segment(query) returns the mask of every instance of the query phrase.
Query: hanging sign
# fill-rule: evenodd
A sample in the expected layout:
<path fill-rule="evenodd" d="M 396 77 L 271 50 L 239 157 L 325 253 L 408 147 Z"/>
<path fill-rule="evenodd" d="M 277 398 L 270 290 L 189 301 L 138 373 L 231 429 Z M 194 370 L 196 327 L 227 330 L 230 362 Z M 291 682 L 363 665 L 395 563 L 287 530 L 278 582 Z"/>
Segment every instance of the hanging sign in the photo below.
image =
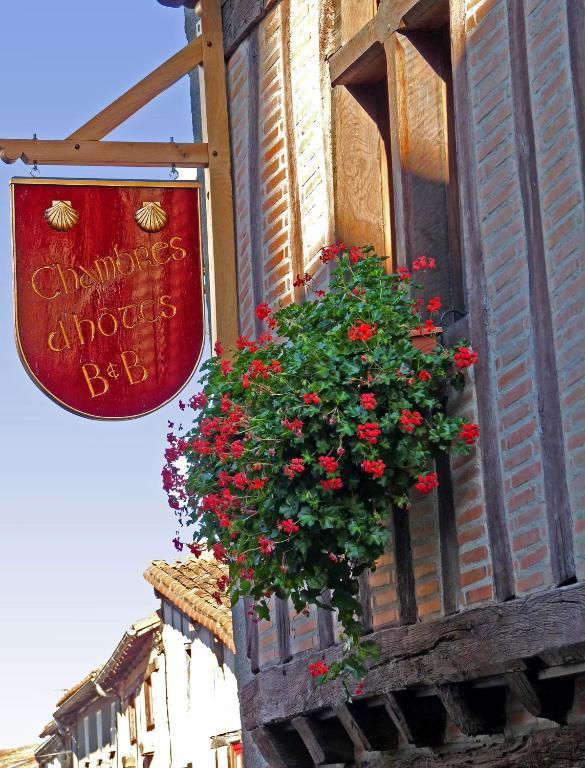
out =
<path fill-rule="evenodd" d="M 190 181 L 165 183 L 39 179 L 12 179 L 12 196 L 16 339 L 22 362 L 34 382 L 58 404 L 76 413 L 96 419 L 129 419 L 150 413 L 176 396 L 193 375 L 201 355 L 204 337 L 204 321 L 198 184 Z"/>

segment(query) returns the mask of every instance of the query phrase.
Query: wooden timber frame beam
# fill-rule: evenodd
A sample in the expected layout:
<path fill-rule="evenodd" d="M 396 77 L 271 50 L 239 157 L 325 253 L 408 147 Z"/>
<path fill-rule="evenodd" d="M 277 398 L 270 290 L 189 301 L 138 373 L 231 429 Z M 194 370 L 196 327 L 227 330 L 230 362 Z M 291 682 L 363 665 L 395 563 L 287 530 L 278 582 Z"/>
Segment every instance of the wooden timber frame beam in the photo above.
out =
<path fill-rule="evenodd" d="M 0 159 L 7 163 L 13 163 L 20 159 L 26 164 L 78 166 L 154 167 L 205 168 L 210 265 L 208 283 L 210 296 L 212 344 L 220 338 L 226 347 L 234 346 L 238 333 L 237 288 L 236 279 L 235 237 L 226 82 L 221 14 L 221 0 L 201 0 L 201 16 L 202 34 L 174 55 L 64 140 L 10 139 L 0 138 Z M 148 103 L 198 66 L 203 70 L 203 116 L 205 143 L 145 142 L 101 141 L 110 133 Z"/>
<path fill-rule="evenodd" d="M 438 26 L 446 20 L 442 10 L 437 11 L 437 0 L 381 0 L 378 10 L 375 16 L 338 50 L 328 59 L 332 86 L 348 84 L 356 85 L 362 82 L 375 82 L 377 72 L 382 79 L 386 72 L 384 42 L 394 34 L 407 27 L 411 30 L 421 27 L 429 28 L 436 24 Z"/>

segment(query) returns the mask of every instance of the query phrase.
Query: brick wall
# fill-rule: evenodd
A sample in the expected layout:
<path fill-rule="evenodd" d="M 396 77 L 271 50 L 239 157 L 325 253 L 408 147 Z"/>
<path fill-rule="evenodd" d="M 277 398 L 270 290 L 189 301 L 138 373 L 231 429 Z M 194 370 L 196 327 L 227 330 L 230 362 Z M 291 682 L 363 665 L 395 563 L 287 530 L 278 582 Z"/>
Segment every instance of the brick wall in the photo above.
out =
<path fill-rule="evenodd" d="M 468 0 L 466 7 L 467 74 L 469 79 L 475 192 L 487 289 L 484 299 L 489 347 L 477 386 L 488 389 L 496 406 L 497 466 L 504 486 L 504 522 L 510 542 L 515 595 L 554 587 L 550 518 L 543 472 L 544 426 L 536 395 L 540 356 L 535 324 L 535 298 L 526 212 L 521 180 L 526 171 L 519 150 L 518 115 L 514 99 L 514 69 L 509 31 L 509 3 L 504 0 Z M 228 81 L 234 179 L 241 332 L 253 335 L 256 327 L 252 309 L 257 302 L 286 303 L 294 299 L 292 282 L 297 271 L 315 271 L 319 247 L 334 239 L 330 91 L 324 55 L 339 45 L 339 4 L 286 0 L 274 4 L 229 56 Z M 568 39 L 567 4 L 562 0 L 524 0 L 529 106 L 536 152 L 537 188 L 558 379 L 564 458 L 578 579 L 585 576 L 585 406 L 585 346 L 581 330 L 585 314 L 583 264 L 584 193 Z M 481 445 L 468 456 L 451 459 L 457 539 L 455 555 L 460 576 L 456 607 L 460 610 L 494 601 L 494 565 L 485 500 L 490 481 L 483 477 Z M 427 621 L 442 616 L 444 558 L 439 545 L 439 511 L 436 497 L 414 499 L 409 523 L 418 620 Z M 401 620 L 393 537 L 370 582 L 375 628 Z M 316 614 L 291 614 L 291 648 L 294 653 L 317 647 Z M 272 622 L 259 623 L 261 667 L 278 661 L 276 629 Z M 450 397 L 449 410 L 477 422 L 478 406 L 472 383 L 464 394 Z M 417 122 L 407 125 L 408 142 L 416 146 Z M 423 181 L 425 156 L 419 156 L 420 168 L 409 169 Z M 407 45 L 406 67 L 415 54 Z M 326 281 L 326 269 L 317 278 Z"/>

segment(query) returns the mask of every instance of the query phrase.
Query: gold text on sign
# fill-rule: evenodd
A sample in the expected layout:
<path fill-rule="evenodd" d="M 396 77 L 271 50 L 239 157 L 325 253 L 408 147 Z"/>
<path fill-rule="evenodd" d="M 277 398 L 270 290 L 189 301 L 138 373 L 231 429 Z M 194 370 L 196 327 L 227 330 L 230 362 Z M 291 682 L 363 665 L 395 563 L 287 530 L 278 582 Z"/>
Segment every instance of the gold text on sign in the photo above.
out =
<path fill-rule="evenodd" d="M 180 246 L 182 237 L 173 237 L 168 241 L 158 241 L 151 246 L 139 246 L 131 251 L 120 250 L 116 244 L 113 248 L 113 255 L 95 258 L 90 268 L 79 265 L 66 267 L 57 262 L 36 268 L 31 277 L 31 286 L 34 292 L 42 298 L 51 301 L 63 295 L 67 295 L 82 289 L 90 289 L 106 285 L 129 276 L 147 267 L 161 267 L 173 261 L 182 261 L 187 255 L 187 251 Z"/>
<path fill-rule="evenodd" d="M 115 381 L 119 379 L 121 375 L 118 371 L 122 371 L 129 384 L 133 386 L 144 382 L 148 377 L 148 371 L 141 362 L 138 353 L 133 350 L 127 350 L 120 353 L 121 365 L 111 362 L 106 365 L 103 374 L 99 365 L 95 363 L 86 363 L 81 366 L 82 373 L 92 399 L 105 395 L 110 389 L 110 382 L 107 377 Z"/>
<path fill-rule="evenodd" d="M 172 302 L 172 297 L 166 293 L 155 299 L 147 299 L 140 302 L 124 305 L 113 310 L 104 308 L 95 319 L 81 317 L 76 313 L 69 313 L 59 320 L 56 328 L 49 333 L 47 341 L 48 346 L 54 353 L 72 349 L 74 345 L 85 346 L 101 336 L 108 338 L 114 336 L 123 329 L 130 330 L 140 324 L 147 323 L 154 324 L 160 321 L 174 318 L 177 313 L 177 307 Z"/>

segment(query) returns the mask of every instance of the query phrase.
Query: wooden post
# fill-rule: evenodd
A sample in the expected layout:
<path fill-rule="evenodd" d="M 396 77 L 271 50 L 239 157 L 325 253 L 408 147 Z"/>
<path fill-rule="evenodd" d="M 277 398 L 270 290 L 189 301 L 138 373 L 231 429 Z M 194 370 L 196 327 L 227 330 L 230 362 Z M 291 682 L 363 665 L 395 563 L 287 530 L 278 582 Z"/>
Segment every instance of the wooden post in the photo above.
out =
<path fill-rule="evenodd" d="M 207 200 L 208 238 L 211 255 L 208 279 L 211 315 L 211 337 L 212 343 L 219 339 L 226 347 L 234 347 L 238 334 L 238 313 L 234 221 L 229 132 L 220 0 L 201 0 L 201 20 L 202 24 L 204 96 L 202 100 L 204 139 L 208 145 L 209 165 L 205 172 L 205 185 Z"/>

